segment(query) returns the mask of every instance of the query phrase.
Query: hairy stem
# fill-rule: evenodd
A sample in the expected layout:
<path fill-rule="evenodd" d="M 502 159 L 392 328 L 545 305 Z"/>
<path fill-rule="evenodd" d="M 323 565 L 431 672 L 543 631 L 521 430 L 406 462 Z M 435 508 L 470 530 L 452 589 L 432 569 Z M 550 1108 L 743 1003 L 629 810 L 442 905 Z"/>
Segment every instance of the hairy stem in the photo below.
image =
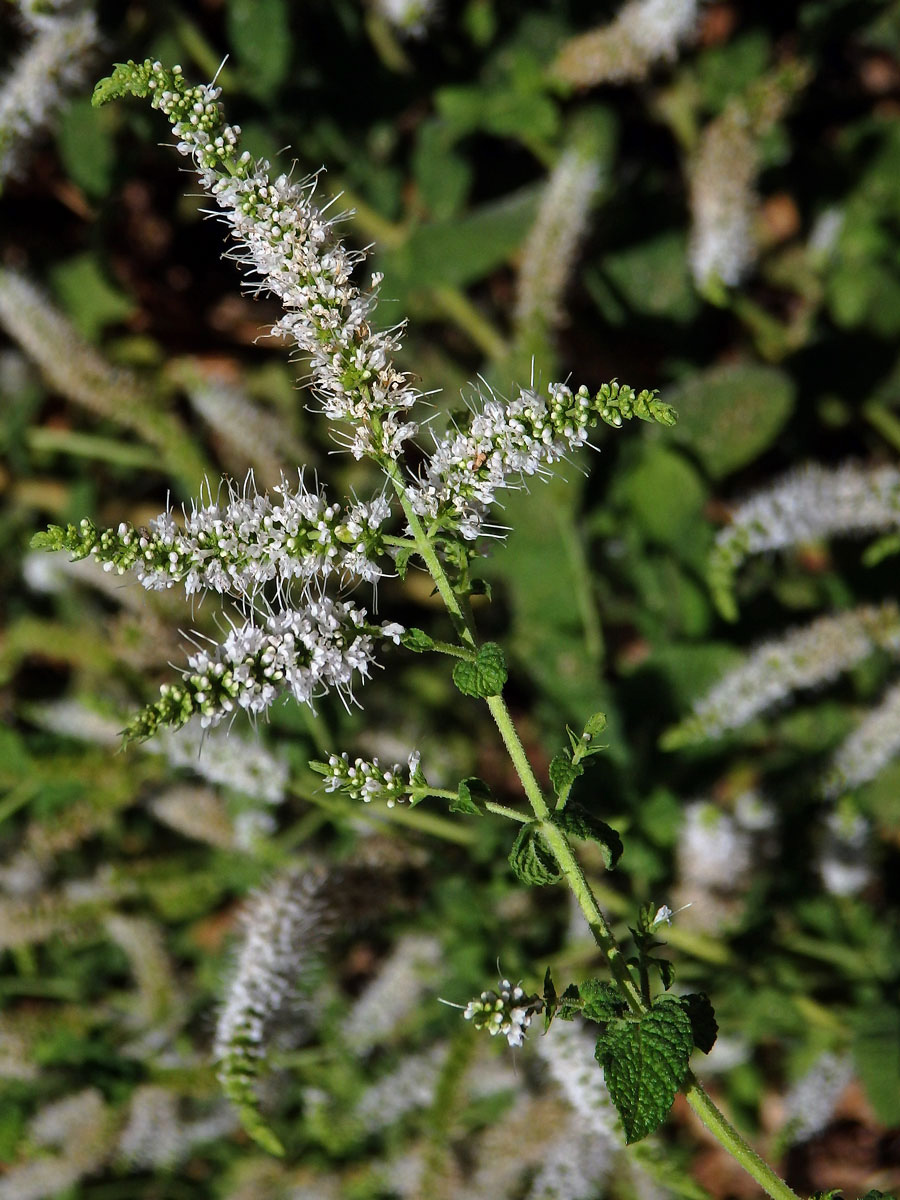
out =
<path fill-rule="evenodd" d="M 713 1102 L 690 1069 L 685 1079 L 683 1090 L 688 1103 L 706 1127 L 719 1142 L 774 1200 L 798 1200 L 797 1195 L 745 1141 Z"/>
<path fill-rule="evenodd" d="M 587 921 L 595 940 L 606 958 L 612 975 L 633 1012 L 639 1014 L 646 1011 L 646 1005 L 625 961 L 624 957 L 564 832 L 551 820 L 552 814 L 528 759 L 503 697 L 497 694 L 486 701 L 546 840 Z M 797 1196 L 746 1142 L 713 1102 L 689 1069 L 683 1087 L 686 1099 L 706 1127 L 717 1140 L 774 1200 L 798 1200 Z M 386 469 L 404 510 L 417 551 L 428 569 L 464 646 L 476 649 L 477 643 L 470 616 L 460 603 L 421 522 L 407 498 L 402 478 L 396 464 L 388 463 Z"/>

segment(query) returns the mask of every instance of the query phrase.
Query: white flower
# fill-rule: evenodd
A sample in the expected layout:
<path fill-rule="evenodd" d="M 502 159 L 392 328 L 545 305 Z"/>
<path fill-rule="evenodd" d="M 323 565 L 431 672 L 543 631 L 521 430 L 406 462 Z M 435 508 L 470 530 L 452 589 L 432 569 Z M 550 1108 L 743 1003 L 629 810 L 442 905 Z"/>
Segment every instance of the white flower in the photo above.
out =
<path fill-rule="evenodd" d="M 892 466 L 865 468 L 853 463 L 846 463 L 836 468 L 827 468 L 812 464 L 790 473 L 776 483 L 744 499 L 734 508 L 729 525 L 718 533 L 710 564 L 711 581 L 717 591 L 730 591 L 732 579 L 743 562 L 751 555 L 835 536 L 854 535 L 897 528 L 900 523 L 900 471 Z"/>
<path fill-rule="evenodd" d="M 245 936 L 217 1025 L 213 1055 L 219 1066 L 219 1076 L 228 1097 L 239 1104 L 253 1104 L 253 1082 L 259 1063 L 267 1051 L 272 1024 L 288 1004 L 296 1007 L 308 983 L 307 972 L 325 943 L 333 923 L 333 909 L 326 892 L 328 876 L 322 871 L 289 871 L 254 898 L 244 918 Z"/>
<path fill-rule="evenodd" d="M 870 827 L 865 818 L 856 812 L 839 810 L 828 813 L 825 819 L 825 829 L 816 864 L 824 887 L 828 893 L 839 896 L 856 895 L 868 885 L 872 878 L 870 847 Z"/>
<path fill-rule="evenodd" d="M 144 530 L 123 522 L 115 529 L 100 530 L 86 518 L 76 526 L 52 527 L 53 548 L 66 549 L 78 559 L 90 557 L 120 575 L 131 569 L 146 589 L 163 590 L 182 583 L 188 596 L 208 590 L 250 601 L 270 581 L 284 594 L 296 580 L 305 594 L 314 584 L 320 589 L 330 575 L 374 583 L 384 574 L 376 558 L 385 554 L 380 530 L 391 514 L 385 498 L 343 506 L 328 500 L 321 485 L 309 491 L 301 474 L 295 487 L 284 478 L 274 490 L 280 501 L 257 491 L 251 474 L 240 491 L 228 482 L 225 502 L 194 506 L 180 527 L 169 511 L 161 514 Z"/>
<path fill-rule="evenodd" d="M 341 755 L 332 754 L 326 763 L 315 763 L 313 768 L 325 777 L 325 791 L 330 792 L 340 792 L 352 800 L 361 800 L 366 804 L 375 799 L 384 801 L 389 809 L 407 799 L 416 787 L 424 786 L 425 781 L 419 770 L 420 754 L 416 751 L 409 754 L 406 779 L 399 763 L 389 767 L 383 767 L 376 756 L 370 762 L 357 757 L 352 763 L 346 751 Z"/>
<path fill-rule="evenodd" d="M 806 1141 L 820 1133 L 827 1125 L 843 1092 L 853 1077 L 853 1068 L 850 1059 L 826 1052 L 819 1057 L 812 1067 L 790 1090 L 784 1098 L 786 1124 L 794 1144 Z"/>
<path fill-rule="evenodd" d="M 868 713 L 859 725 L 838 750 L 823 786 L 826 796 L 833 797 L 871 780 L 900 753 L 900 684 L 896 684 L 887 690 L 878 706 Z"/>
<path fill-rule="evenodd" d="M 277 805 L 283 801 L 289 773 L 287 763 L 270 752 L 260 741 L 243 738 L 232 731 L 202 730 L 198 725 L 190 724 L 175 733 L 166 733 L 147 747 L 152 751 L 156 745 L 172 766 L 188 768 L 201 778 L 271 805 Z"/>
<path fill-rule="evenodd" d="M 831 682 L 879 647 L 895 655 L 900 649 L 900 614 L 895 604 L 888 602 L 878 607 L 865 606 L 833 616 L 826 616 L 757 646 L 741 665 L 730 672 L 694 705 L 693 714 L 665 736 L 671 745 L 717 737 L 727 730 L 739 728 L 799 690 Z"/>
<path fill-rule="evenodd" d="M 588 87 L 603 83 L 619 83 L 643 78 L 656 61 L 674 59 L 680 43 L 690 37 L 697 24 L 698 0 L 629 0 L 611 23 L 574 38 L 567 42 L 553 65 L 553 71 L 557 76 L 578 87 Z"/>
<path fill-rule="evenodd" d="M 270 614 L 261 627 L 252 620 L 232 629 L 223 643 L 189 656 L 182 683 L 162 686 L 159 700 L 135 716 L 123 732 L 127 740 L 141 740 L 155 735 L 161 726 L 179 728 L 197 714 L 202 728 L 216 725 L 242 708 L 252 716 L 262 715 L 281 693 L 289 692 L 298 702 L 310 704 L 315 698 L 333 689 L 350 701 L 355 675 L 365 679 L 374 660 L 374 636 L 380 633 L 379 627 L 368 624 L 367 614 L 362 609 L 325 597 L 301 610 L 288 609 Z"/>
<path fill-rule="evenodd" d="M 95 13 L 87 9 L 81 12 L 29 14 L 29 22 L 35 35 L 18 58 L 0 87 L 0 190 L 5 179 L 20 166 L 24 149 L 36 134 L 50 123 L 64 102 L 66 95 L 83 82 L 87 61 L 99 38 Z"/>
<path fill-rule="evenodd" d="M 579 245 L 585 232 L 591 207 L 600 184 L 600 169 L 597 157 L 575 145 L 563 153 L 551 172 L 536 219 L 523 248 L 518 280 L 515 318 L 521 333 L 527 339 L 563 323 L 562 301 Z"/>
<path fill-rule="evenodd" d="M 464 1019 L 471 1020 L 477 1029 L 486 1029 L 492 1037 L 503 1033 L 511 1047 L 521 1046 L 524 1042 L 525 1033 L 535 1013 L 542 1011 L 543 1003 L 538 996 L 526 994 L 520 985 L 512 985 L 508 979 L 500 981 L 498 993 L 492 990 L 482 992 L 479 998 L 469 1001 L 463 1013 Z"/>
<path fill-rule="evenodd" d="M 592 397 L 585 386 L 574 392 L 564 383 L 550 383 L 547 398 L 530 389 L 521 390 L 512 401 L 500 399 L 491 391 L 477 396 L 470 419 L 441 437 L 424 465 L 421 479 L 406 490 L 416 514 L 457 530 L 467 541 L 477 539 L 498 490 L 537 475 L 549 475 L 548 467 L 565 459 L 571 452 L 586 443 L 589 430 L 601 420 L 622 424 L 617 414 L 611 416 L 604 390 Z"/>
<path fill-rule="evenodd" d="M 436 0 L 374 0 L 373 5 L 375 11 L 397 30 L 401 35 L 416 38 L 424 37 L 429 23 L 434 20 L 439 7 Z"/>
<path fill-rule="evenodd" d="M 397 458 L 403 441 L 416 431 L 413 422 L 398 423 L 398 415 L 411 408 L 419 397 L 405 374 L 394 367 L 393 358 L 400 346 L 403 325 L 377 332 L 370 326 L 381 278 L 374 275 L 369 292 L 362 293 L 351 277 L 365 255 L 346 250 L 334 231 L 341 216 L 329 217 L 313 203 L 316 175 L 295 183 L 286 173 L 272 179 L 268 162 L 252 163 L 249 153 L 238 154 L 240 128 L 225 124 L 218 101 L 221 89 L 204 85 L 188 88 L 178 66 L 169 74 L 157 62 L 141 67 L 128 66 L 125 70 L 146 77 L 155 105 L 171 119 L 179 153 L 192 157 L 203 186 L 213 197 L 236 242 L 229 255 L 246 267 L 254 291 L 268 291 L 280 300 L 286 312 L 272 332 L 290 338 L 309 361 L 312 390 L 328 419 L 352 424 L 345 443 L 357 459 L 369 454 Z"/>

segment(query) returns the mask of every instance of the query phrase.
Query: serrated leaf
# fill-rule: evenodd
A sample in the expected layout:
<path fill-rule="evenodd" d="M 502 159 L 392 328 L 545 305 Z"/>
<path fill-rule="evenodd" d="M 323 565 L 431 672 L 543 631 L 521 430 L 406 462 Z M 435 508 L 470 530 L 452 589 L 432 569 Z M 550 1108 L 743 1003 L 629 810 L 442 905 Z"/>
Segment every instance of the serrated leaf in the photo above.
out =
<path fill-rule="evenodd" d="M 597 980 L 587 980 L 581 984 L 579 990 L 583 1003 L 582 1013 L 586 1018 L 597 1022 L 604 1023 L 620 1018 L 627 1007 L 617 987 L 610 982 Z"/>
<path fill-rule="evenodd" d="M 572 1020 L 581 1011 L 580 996 L 579 988 L 574 984 L 569 984 L 564 990 L 560 998 L 557 1014 L 562 1020 Z"/>
<path fill-rule="evenodd" d="M 611 870 L 615 868 L 623 852 L 623 844 L 618 833 L 580 804 L 569 803 L 563 811 L 554 813 L 553 821 L 568 834 L 582 839 L 596 842 L 600 846 L 606 870 Z"/>
<path fill-rule="evenodd" d="M 558 882 L 561 877 L 561 873 L 557 863 L 541 833 L 537 822 L 531 822 L 522 826 L 509 855 L 509 862 L 518 879 L 529 886 L 542 886 Z"/>
<path fill-rule="evenodd" d="M 718 1032 L 718 1026 L 713 1007 L 706 993 L 692 993 L 680 996 L 680 1001 L 686 1012 L 690 1021 L 694 1046 L 707 1054 L 711 1051 L 716 1040 Z"/>
<path fill-rule="evenodd" d="M 469 777 L 459 783 L 456 797 L 450 804 L 450 811 L 464 813 L 470 815 L 483 815 L 483 810 L 480 806 L 493 797 L 490 789 L 484 781 L 476 777 Z"/>
<path fill-rule="evenodd" d="M 664 989 L 668 991 L 674 982 L 675 978 L 675 968 L 671 961 L 662 958 L 652 957 L 647 960 L 649 964 L 655 967 L 659 972 Z"/>
<path fill-rule="evenodd" d="M 507 673 L 503 651 L 496 643 L 488 642 L 481 647 L 473 660 L 462 660 L 455 665 L 453 671 L 453 681 L 461 693 L 474 697 L 485 698 L 500 694 L 507 679 Z"/>
<path fill-rule="evenodd" d="M 551 761 L 549 768 L 549 778 L 555 794 L 559 796 L 571 786 L 577 778 L 583 774 L 584 770 L 582 765 L 574 762 L 567 751 L 560 751 Z"/>
<path fill-rule="evenodd" d="M 413 547 L 402 547 L 395 552 L 394 561 L 398 575 L 401 580 L 405 579 L 410 558 L 415 551 Z"/>
<path fill-rule="evenodd" d="M 605 1034 L 598 1040 L 595 1055 L 603 1067 L 606 1083 L 623 1125 L 627 1145 L 640 1140 L 655 1131 L 666 1117 L 684 1078 L 693 1044 L 691 1024 L 687 1013 L 675 997 L 661 997 L 639 1020 L 619 1020 L 610 1025 Z"/>
<path fill-rule="evenodd" d="M 422 630 L 417 628 L 407 628 L 401 638 L 401 645 L 410 650 L 417 653 L 423 653 L 433 649 L 435 644 L 433 638 Z"/>

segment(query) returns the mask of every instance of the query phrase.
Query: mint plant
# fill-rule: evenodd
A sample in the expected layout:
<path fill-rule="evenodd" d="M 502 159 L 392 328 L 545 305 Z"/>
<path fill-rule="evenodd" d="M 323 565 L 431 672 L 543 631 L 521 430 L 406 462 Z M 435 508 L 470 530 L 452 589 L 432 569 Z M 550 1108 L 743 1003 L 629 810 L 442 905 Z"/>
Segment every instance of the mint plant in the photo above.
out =
<path fill-rule="evenodd" d="M 175 682 L 127 723 L 125 740 L 138 743 L 184 726 L 226 727 L 241 710 L 259 719 L 285 696 L 309 706 L 331 691 L 349 705 L 390 643 L 409 653 L 440 656 L 461 696 L 487 704 L 529 808 L 498 804 L 483 780 L 469 777 L 453 788 L 432 787 L 417 750 L 404 768 L 339 753 L 311 762 L 327 792 L 351 801 L 413 808 L 430 799 L 445 802 L 459 820 L 491 814 L 518 826 L 507 856 L 511 871 L 528 888 L 566 882 L 605 960 L 610 978 L 573 980 L 558 989 L 548 970 L 540 993 L 506 979 L 463 1007 L 471 1025 L 519 1046 L 539 1016 L 546 1026 L 578 1019 L 597 1025 L 594 1052 L 628 1144 L 641 1141 L 663 1124 L 679 1091 L 721 1144 L 770 1196 L 783 1200 L 795 1194 L 744 1141 L 699 1084 L 688 1063 L 694 1049 L 709 1053 L 718 1032 L 712 1005 L 704 993 L 673 994 L 673 967 L 660 953 L 659 934 L 675 915 L 666 905 L 644 907 L 631 930 L 632 949 L 623 949 L 582 868 L 573 841 L 595 843 L 607 870 L 614 870 L 623 849 L 619 834 L 572 791 L 604 746 L 605 716 L 597 711 L 567 737 L 549 766 L 550 792 L 543 790 L 503 696 L 509 674 L 502 646 L 479 637 L 471 600 L 484 590 L 474 573 L 503 491 L 548 476 L 602 424 L 617 430 L 634 419 L 668 428 L 676 412 L 655 393 L 610 381 L 598 389 L 532 381 L 507 399 L 482 382 L 446 433 L 426 437 L 424 394 L 395 363 L 404 328 L 377 329 L 378 275 L 364 288 L 356 281 L 365 255 L 347 250 L 337 235 L 339 218 L 316 206 L 316 178 L 295 181 L 242 150 L 240 128 L 226 122 L 215 86 L 190 86 L 181 71 L 150 61 L 120 65 L 96 87 L 95 104 L 127 96 L 145 97 L 170 120 L 179 153 L 189 158 L 231 236 L 230 255 L 247 271 L 250 290 L 275 295 L 285 310 L 272 331 L 293 345 L 308 371 L 309 392 L 340 448 L 380 471 L 383 489 L 366 500 L 329 498 L 323 487 L 285 478 L 270 493 L 224 480 L 180 518 L 168 510 L 143 527 L 124 522 L 103 529 L 91 521 L 52 526 L 35 538 L 35 547 L 92 559 L 113 575 L 133 575 L 147 590 L 183 589 L 186 597 L 221 596 L 221 641 L 199 643 Z M 269 1051 L 269 1029 L 292 1003 L 298 955 L 315 951 L 335 912 L 321 876 L 285 874 L 257 900 L 219 1026 L 215 1050 L 222 1082 L 252 1138 L 276 1154 L 282 1145 L 262 1117 L 257 1078 Z M 374 616 L 346 591 L 423 568 L 443 603 L 451 632 L 445 639 Z M 837 670 L 895 631 L 892 611 L 861 611 Z M 643 61 L 670 49 L 649 47 Z"/>

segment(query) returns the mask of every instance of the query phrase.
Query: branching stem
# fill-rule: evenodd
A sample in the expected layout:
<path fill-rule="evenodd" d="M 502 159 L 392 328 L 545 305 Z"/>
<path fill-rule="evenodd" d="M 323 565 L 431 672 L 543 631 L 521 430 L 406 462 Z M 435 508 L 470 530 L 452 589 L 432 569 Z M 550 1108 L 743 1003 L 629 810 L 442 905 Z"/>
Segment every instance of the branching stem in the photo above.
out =
<path fill-rule="evenodd" d="M 502 694 L 486 698 L 487 703 L 545 839 L 580 906 L 596 942 L 608 962 L 612 976 L 635 1015 L 646 1011 L 647 1005 L 565 834 L 552 820 L 552 813 L 535 776 Z M 699 1118 L 716 1139 L 774 1200 L 798 1200 L 797 1196 L 746 1142 L 713 1102 L 690 1069 L 683 1087 L 686 1099 Z M 411 507 L 399 469 L 394 462 L 383 464 L 396 491 L 408 523 L 409 532 L 444 602 L 463 649 L 477 651 L 477 642 L 468 606 L 460 602 L 421 521 Z M 488 804 L 489 809 L 522 820 L 521 815 L 500 805 Z"/>

